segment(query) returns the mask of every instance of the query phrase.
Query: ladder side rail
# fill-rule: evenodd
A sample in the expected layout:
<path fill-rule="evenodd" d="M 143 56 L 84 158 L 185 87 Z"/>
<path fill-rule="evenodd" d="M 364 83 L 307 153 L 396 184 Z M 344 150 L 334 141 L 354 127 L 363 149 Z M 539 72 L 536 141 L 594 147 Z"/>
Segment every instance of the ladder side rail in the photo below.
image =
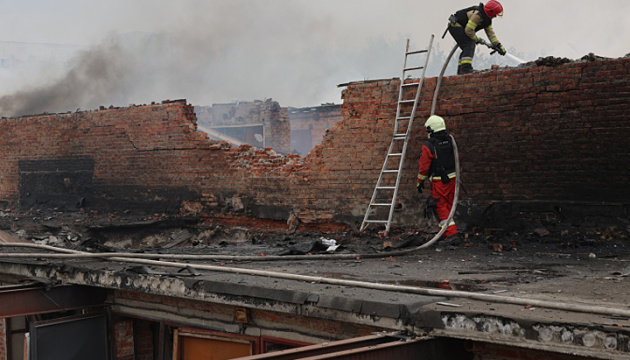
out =
<path fill-rule="evenodd" d="M 394 141 L 392 140 L 389 147 L 388 152 L 383 163 L 376 185 L 373 192 L 372 196 L 362 223 L 361 230 L 363 230 L 366 226 L 366 224 L 369 219 L 370 211 L 372 206 L 375 202 L 379 188 L 381 187 L 384 175 L 386 172 L 389 159 L 389 155 L 392 151 L 394 146 Z"/>
<path fill-rule="evenodd" d="M 401 110 L 401 102 L 403 98 L 404 92 L 404 87 L 402 86 L 404 83 L 405 68 L 406 68 L 408 60 L 408 55 L 410 42 L 408 38 L 406 42 L 405 55 L 404 57 L 402 71 L 400 79 L 401 83 L 399 89 L 399 93 L 398 98 L 396 115 L 395 119 L 394 134 L 396 134 L 398 130 L 398 120 L 400 116 Z"/>
<path fill-rule="evenodd" d="M 408 123 L 408 127 L 403 145 L 402 154 L 399 163 L 399 170 L 397 174 L 394 193 L 392 199 L 392 204 L 390 208 L 387 225 L 386 226 L 386 232 L 389 232 L 391 225 L 391 220 L 392 220 L 395 207 L 394 205 L 397 198 L 401 176 L 409 140 L 410 135 L 417 107 L 418 102 L 422 88 L 430 55 L 434 38 L 434 35 L 431 36 L 426 56 L 425 63 L 421 78 L 418 86 L 414 104 L 411 113 L 411 117 Z"/>
<path fill-rule="evenodd" d="M 434 35 L 431 35 L 428 50 L 425 61 L 424 69 L 423 69 L 416 95 L 414 104 L 411 112 L 411 116 L 410 120 L 408 124 L 407 137 L 409 137 L 415 116 L 417 107 L 426 73 L 426 68 L 428 64 L 434 38 Z"/>
<path fill-rule="evenodd" d="M 362 224 L 361 229 L 362 231 L 366 226 L 366 222 L 368 221 L 371 210 L 372 204 L 374 204 L 378 191 L 383 179 L 383 175 L 387 167 L 389 157 L 388 155 L 392 153 L 394 145 L 395 140 L 392 140 L 378 179 L 369 204 Z M 401 102 L 403 98 L 404 90 L 403 86 L 404 80 L 405 69 L 407 65 L 410 41 L 411 40 L 407 39 L 405 50 L 405 55 L 403 60 L 403 64 L 401 78 L 401 85 L 399 88 L 397 107 L 394 126 L 394 137 L 398 132 L 398 120 L 400 116 L 401 110 Z"/>
<path fill-rule="evenodd" d="M 389 232 L 391 225 L 401 177 L 409 139 L 420 95 L 425 76 L 434 38 L 431 34 L 428 50 L 424 51 L 409 52 L 409 46 L 410 40 L 407 39 L 405 54 L 400 82 L 399 93 L 394 128 L 394 135 L 392 139 L 375 188 L 365 214 L 360 230 L 363 230 L 372 222 L 386 223 L 386 232 Z M 392 172 L 387 169 L 389 159 L 393 152 L 396 142 L 400 140 L 397 136 L 404 94 L 405 86 L 405 76 L 409 54 L 423 53 L 426 52 L 426 58 L 421 77 L 417 85 L 416 92 L 408 122 L 404 140 L 400 154 L 397 171 L 392 171 L 397 173 L 393 189 L 393 193 L 389 207 L 389 212 L 387 220 L 369 220 L 369 216 L 371 211 L 372 206 L 376 204 L 377 193 L 380 189 L 383 181 L 384 175 Z M 406 101 L 407 104 L 412 101 Z"/>

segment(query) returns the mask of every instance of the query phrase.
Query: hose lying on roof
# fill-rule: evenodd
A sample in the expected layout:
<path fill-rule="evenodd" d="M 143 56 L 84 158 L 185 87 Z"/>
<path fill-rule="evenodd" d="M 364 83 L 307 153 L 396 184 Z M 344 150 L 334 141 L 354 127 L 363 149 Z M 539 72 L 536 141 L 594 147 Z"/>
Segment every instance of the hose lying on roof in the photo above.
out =
<path fill-rule="evenodd" d="M 630 310 L 605 307 L 605 306 L 581 304 L 513 297 L 491 294 L 462 291 L 384 284 L 371 282 L 321 277 L 252 269 L 201 264 L 184 263 L 114 256 L 110 257 L 104 256 L 113 254 L 94 254 L 71 250 L 63 249 L 66 254 L 28 253 L 0 253 L 1 258 L 11 257 L 20 258 L 26 257 L 45 258 L 65 258 L 78 259 L 100 257 L 105 257 L 113 261 L 163 267 L 171 267 L 183 269 L 190 268 L 201 270 L 257 276 L 271 277 L 280 279 L 354 287 L 431 296 L 439 296 L 453 298 L 461 298 L 498 303 L 527 306 L 601 315 L 630 317 Z M 12 246 L 38 248 L 50 250 L 51 246 L 32 244 L 0 244 L 0 246 Z"/>

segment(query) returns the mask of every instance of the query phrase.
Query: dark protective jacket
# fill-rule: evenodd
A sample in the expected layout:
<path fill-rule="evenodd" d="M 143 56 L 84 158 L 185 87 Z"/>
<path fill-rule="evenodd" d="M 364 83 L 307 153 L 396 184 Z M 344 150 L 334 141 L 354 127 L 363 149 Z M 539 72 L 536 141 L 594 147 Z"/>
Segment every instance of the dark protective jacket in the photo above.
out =
<path fill-rule="evenodd" d="M 419 163 L 418 181 L 422 181 L 428 177 L 434 180 L 439 179 L 446 184 L 450 182 L 450 180 L 456 176 L 455 170 L 455 159 L 453 146 L 451 138 L 445 130 L 433 134 L 425 143 L 422 148 L 422 154 Z"/>
<path fill-rule="evenodd" d="M 473 14 L 478 15 L 481 19 L 481 23 L 477 25 L 475 31 L 478 31 L 492 25 L 492 20 L 485 12 L 483 2 L 478 5 L 474 6 L 464 9 L 460 10 L 455 13 L 455 17 L 457 18 L 457 23 L 461 25 L 462 27 L 466 27 L 470 19 L 469 12 L 473 11 Z"/>
<path fill-rule="evenodd" d="M 500 42 L 492 26 L 492 19 L 485 13 L 484 6 L 481 2 L 479 5 L 466 8 L 458 11 L 449 19 L 451 26 L 463 28 L 465 33 L 472 41 L 477 42 L 478 38 L 476 32 L 482 29 L 484 29 L 489 39 L 492 44 L 497 44 Z"/>

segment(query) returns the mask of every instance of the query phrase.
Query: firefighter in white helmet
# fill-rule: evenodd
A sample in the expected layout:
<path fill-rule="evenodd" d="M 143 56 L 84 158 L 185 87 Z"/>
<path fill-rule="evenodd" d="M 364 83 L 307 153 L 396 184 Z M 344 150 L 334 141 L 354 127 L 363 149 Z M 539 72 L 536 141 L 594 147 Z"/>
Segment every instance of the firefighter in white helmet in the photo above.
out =
<path fill-rule="evenodd" d="M 455 192 L 456 178 L 455 158 L 452 140 L 447 132 L 445 123 L 443 118 L 436 115 L 431 115 L 425 123 L 425 128 L 429 135 L 428 139 L 422 147 L 422 152 L 419 161 L 419 167 L 417 181 L 417 189 L 420 194 L 425 186 L 425 181 L 428 179 L 431 184 L 430 196 L 427 201 L 427 208 L 433 208 L 431 212 L 435 212 L 440 221 L 440 229 L 445 226 L 447 227 L 444 236 L 448 239 L 454 239 L 458 238 L 458 231 L 454 221 L 447 224 L 446 223 L 453 205 L 453 201 Z"/>

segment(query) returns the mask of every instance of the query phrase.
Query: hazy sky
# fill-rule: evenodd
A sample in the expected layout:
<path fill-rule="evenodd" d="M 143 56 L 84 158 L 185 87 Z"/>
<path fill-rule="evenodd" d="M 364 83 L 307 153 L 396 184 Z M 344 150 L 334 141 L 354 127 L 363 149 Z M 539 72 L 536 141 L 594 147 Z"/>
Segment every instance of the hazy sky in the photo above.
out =
<path fill-rule="evenodd" d="M 211 103 L 272 98 L 284 106 L 309 106 L 327 102 L 341 103 L 339 84 L 358 80 L 400 77 L 405 38 L 410 38 L 414 47 L 426 47 L 431 33 L 436 35 L 435 47 L 447 51 L 455 43 L 449 36 L 440 40 L 449 15 L 458 9 L 473 5 L 476 1 L 340 0 L 95 0 L 0 0 L 0 41 L 79 45 L 89 51 L 76 54 L 77 67 L 70 75 L 42 70 L 36 79 L 18 74 L 4 74 L 0 86 L 0 102 L 15 103 L 18 95 L 35 97 L 52 111 L 94 108 L 99 105 L 121 105 L 184 98 L 195 105 L 207 105 Z M 630 0 L 503 0 L 505 15 L 494 22 L 494 27 L 502 43 L 526 60 L 534 60 L 540 56 L 558 56 L 576 59 L 591 52 L 604 57 L 621 57 L 630 52 Z M 120 48 L 116 42 L 130 34 L 168 34 L 169 46 L 165 48 L 149 41 Z M 48 106 L 45 100 L 57 96 Z"/>

